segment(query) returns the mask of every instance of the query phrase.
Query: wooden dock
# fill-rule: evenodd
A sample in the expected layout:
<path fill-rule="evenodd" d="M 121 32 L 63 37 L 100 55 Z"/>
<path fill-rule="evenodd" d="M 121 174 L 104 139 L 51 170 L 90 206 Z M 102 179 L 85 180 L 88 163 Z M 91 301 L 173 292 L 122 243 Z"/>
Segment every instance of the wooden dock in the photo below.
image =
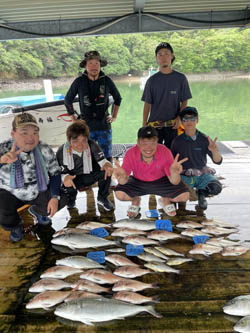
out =
<path fill-rule="evenodd" d="M 26 311 L 25 304 L 35 295 L 28 292 L 30 285 L 39 279 L 40 274 L 47 268 L 55 265 L 55 260 L 68 255 L 59 252 L 51 247 L 50 240 L 54 230 L 50 227 L 33 227 L 32 219 L 25 209 L 19 213 L 24 218 L 26 231 L 24 240 L 14 244 L 9 241 L 9 233 L 1 229 L 0 236 L 1 253 L 0 258 L 0 332 L 37 332 L 160 332 L 177 333 L 195 332 L 199 333 L 218 332 L 233 332 L 234 321 L 240 319 L 226 316 L 221 309 L 226 302 L 236 296 L 250 293 L 250 251 L 238 257 L 224 257 L 220 254 L 215 254 L 209 257 L 187 254 L 193 244 L 189 239 L 172 240 L 165 245 L 192 258 L 195 260 L 175 267 L 181 270 L 181 274 L 165 273 L 154 273 L 145 275 L 137 279 L 149 283 L 156 282 L 160 288 L 144 290 L 143 294 L 149 296 L 158 295 L 161 303 L 155 304 L 155 310 L 164 316 L 159 319 L 147 314 L 141 314 L 133 317 L 91 326 L 56 318 L 53 311 L 38 310 L 34 311 Z M 225 156 L 223 165 L 216 170 L 223 176 L 225 188 L 219 196 L 209 200 L 209 207 L 205 216 L 196 216 L 194 212 L 195 203 L 188 204 L 187 209 L 191 211 L 172 219 L 173 226 L 180 220 L 187 219 L 197 221 L 215 217 L 225 221 L 240 225 L 240 232 L 231 237 L 235 239 L 250 240 L 249 213 L 249 194 L 250 182 L 249 178 L 250 156 L 235 155 Z M 77 200 L 78 210 L 74 209 L 68 212 L 67 208 L 53 219 L 53 226 L 62 224 L 68 214 L 68 226 L 75 226 L 83 221 L 94 220 L 109 223 L 125 217 L 128 204 L 117 202 L 111 193 L 110 198 L 115 202 L 116 210 L 112 213 L 99 212 L 95 204 L 96 188 L 80 194 Z M 145 210 L 156 208 L 156 202 L 153 196 L 142 198 L 142 218 Z M 174 232 L 181 232 L 174 228 Z"/>

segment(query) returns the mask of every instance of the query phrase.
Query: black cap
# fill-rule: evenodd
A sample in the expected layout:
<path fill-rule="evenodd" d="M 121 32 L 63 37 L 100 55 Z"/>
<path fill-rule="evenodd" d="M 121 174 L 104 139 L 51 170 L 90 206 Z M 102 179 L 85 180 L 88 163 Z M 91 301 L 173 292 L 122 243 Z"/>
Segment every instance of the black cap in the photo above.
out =
<path fill-rule="evenodd" d="M 156 47 L 155 51 L 155 55 L 157 55 L 158 51 L 161 49 L 166 48 L 170 50 L 172 54 L 173 53 L 174 53 L 172 46 L 168 43 L 166 42 L 162 42 Z"/>
<path fill-rule="evenodd" d="M 198 112 L 196 108 L 194 107 L 189 106 L 185 108 L 180 112 L 179 116 L 182 120 L 185 116 L 185 115 L 198 116 Z"/>
<path fill-rule="evenodd" d="M 147 127 L 143 127 L 138 130 L 138 139 L 141 138 L 149 138 L 158 137 L 158 133 L 156 129 L 154 127 L 150 126 L 145 126 Z"/>
<path fill-rule="evenodd" d="M 81 61 L 82 62 L 78 65 L 82 68 L 86 67 L 86 64 L 88 60 L 95 59 L 99 61 L 101 66 L 101 67 L 105 67 L 107 64 L 107 60 L 101 58 L 101 57 L 98 51 L 89 51 L 85 53 L 84 57 L 86 57 Z"/>

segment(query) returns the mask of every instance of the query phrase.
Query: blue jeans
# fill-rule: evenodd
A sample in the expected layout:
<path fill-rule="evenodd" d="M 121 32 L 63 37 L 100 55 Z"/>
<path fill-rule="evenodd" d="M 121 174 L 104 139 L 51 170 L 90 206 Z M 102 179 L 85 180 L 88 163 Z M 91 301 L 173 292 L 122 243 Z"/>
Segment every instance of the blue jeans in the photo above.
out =
<path fill-rule="evenodd" d="M 104 154 L 106 159 L 108 159 L 112 157 L 112 129 L 107 129 L 109 130 L 101 130 L 91 131 L 90 134 L 90 139 L 91 139 L 97 142 L 101 148 Z"/>
<path fill-rule="evenodd" d="M 181 179 L 187 184 L 193 188 L 205 190 L 203 189 L 206 189 L 207 185 L 212 182 L 217 181 L 217 179 L 214 175 L 206 173 L 200 176 L 189 176 L 181 175 Z"/>

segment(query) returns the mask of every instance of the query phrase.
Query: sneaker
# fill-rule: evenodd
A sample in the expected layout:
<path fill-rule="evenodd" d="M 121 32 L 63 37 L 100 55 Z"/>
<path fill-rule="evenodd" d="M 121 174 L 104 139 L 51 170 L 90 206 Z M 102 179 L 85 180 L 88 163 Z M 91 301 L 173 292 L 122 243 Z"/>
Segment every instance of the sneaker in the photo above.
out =
<path fill-rule="evenodd" d="M 34 211 L 34 209 L 32 205 L 30 208 L 29 206 L 28 212 L 32 215 L 34 219 L 34 223 L 37 224 L 35 223 L 42 225 L 47 225 L 51 224 L 51 219 L 47 216 L 42 216 Z"/>
<path fill-rule="evenodd" d="M 97 204 L 103 207 L 106 211 L 110 211 L 114 209 L 114 207 L 110 200 L 106 198 L 102 199 L 104 198 L 98 198 L 97 200 Z"/>
<path fill-rule="evenodd" d="M 15 243 L 16 242 L 20 241 L 21 239 L 22 241 L 23 235 L 23 230 L 22 226 L 23 222 L 20 223 L 20 224 L 11 230 L 10 236 L 10 240 Z"/>

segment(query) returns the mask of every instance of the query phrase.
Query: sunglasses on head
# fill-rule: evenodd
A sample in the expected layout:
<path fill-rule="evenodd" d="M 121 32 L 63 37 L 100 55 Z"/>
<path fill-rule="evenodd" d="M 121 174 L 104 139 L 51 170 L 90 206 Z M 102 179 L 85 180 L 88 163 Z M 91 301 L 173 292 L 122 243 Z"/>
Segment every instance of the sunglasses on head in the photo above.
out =
<path fill-rule="evenodd" d="M 197 118 L 196 116 L 191 116 L 193 117 L 185 117 L 182 119 L 182 123 L 183 122 L 191 121 L 194 122 L 198 119 Z"/>

